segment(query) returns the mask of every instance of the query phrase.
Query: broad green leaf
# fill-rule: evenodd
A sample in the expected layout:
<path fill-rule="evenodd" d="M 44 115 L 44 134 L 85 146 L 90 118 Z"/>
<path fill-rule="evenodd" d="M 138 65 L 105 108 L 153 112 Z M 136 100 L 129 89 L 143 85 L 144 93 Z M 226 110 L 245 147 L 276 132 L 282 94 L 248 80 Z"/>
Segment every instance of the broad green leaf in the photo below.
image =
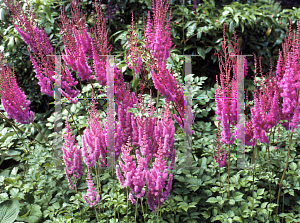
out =
<path fill-rule="evenodd" d="M 203 59 L 204 60 L 205 60 L 206 52 L 205 54 L 205 49 L 201 47 L 197 47 L 197 52 Z"/>
<path fill-rule="evenodd" d="M 258 189 L 257 192 L 258 195 L 262 195 L 263 194 L 265 189 L 264 188 L 262 189 Z"/>
<path fill-rule="evenodd" d="M 293 162 L 294 163 L 292 163 L 289 165 L 290 169 L 295 171 L 297 168 L 297 164 Z"/>
<path fill-rule="evenodd" d="M 202 35 L 203 27 L 201 27 L 197 29 L 197 40 L 200 40 Z"/>
<path fill-rule="evenodd" d="M 234 19 L 237 25 L 239 23 L 239 19 L 237 15 L 238 14 L 234 15 Z"/>
<path fill-rule="evenodd" d="M 187 38 L 188 38 L 193 35 L 196 29 L 196 27 L 197 23 L 193 23 L 192 25 L 188 27 Z"/>
<path fill-rule="evenodd" d="M 18 199 L 12 199 L 14 200 L 9 200 L 5 201 L 0 204 L 0 223 L 13 223 L 17 217 L 19 212 L 19 203 Z"/>
<path fill-rule="evenodd" d="M 212 47 L 208 47 L 205 51 L 205 53 L 207 53 L 211 51 Z"/>
<path fill-rule="evenodd" d="M 228 10 L 229 11 L 233 14 L 234 14 L 233 8 L 225 6 L 224 9 L 224 10 Z"/>
<path fill-rule="evenodd" d="M 176 195 L 174 198 L 174 200 L 179 201 L 183 201 L 183 199 L 181 195 Z"/>
<path fill-rule="evenodd" d="M 223 39 L 224 38 L 220 38 L 214 43 L 218 43 L 222 41 Z"/>
<path fill-rule="evenodd" d="M 205 202 L 213 203 L 217 203 L 218 202 L 217 198 L 213 197 L 211 197 Z"/>
<path fill-rule="evenodd" d="M 225 16 L 230 13 L 230 12 L 226 10 L 226 11 L 223 12 L 222 15 Z"/>
<path fill-rule="evenodd" d="M 189 21 L 189 22 L 185 24 L 184 28 L 190 27 L 194 22 L 196 25 L 196 21 Z"/>
<path fill-rule="evenodd" d="M 239 192 L 234 192 L 232 196 L 235 200 L 236 201 L 243 201 L 243 197 L 242 199 L 243 196 L 243 193 Z"/>
<path fill-rule="evenodd" d="M 235 204 L 235 200 L 234 199 L 230 199 L 229 202 L 230 205 L 234 205 Z"/>
<path fill-rule="evenodd" d="M 202 216 L 203 214 L 204 218 L 208 219 L 210 217 L 210 213 L 206 211 L 204 211 L 203 213 L 202 211 Z"/>
<path fill-rule="evenodd" d="M 233 32 L 233 21 L 231 21 L 229 27 L 229 32 L 232 36 Z"/>

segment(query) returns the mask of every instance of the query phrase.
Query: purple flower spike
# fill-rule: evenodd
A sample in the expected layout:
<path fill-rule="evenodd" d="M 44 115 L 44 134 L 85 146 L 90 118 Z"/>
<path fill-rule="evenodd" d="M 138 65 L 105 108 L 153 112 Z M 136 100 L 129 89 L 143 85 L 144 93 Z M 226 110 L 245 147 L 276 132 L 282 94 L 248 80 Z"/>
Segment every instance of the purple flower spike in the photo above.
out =
<path fill-rule="evenodd" d="M 66 166 L 65 170 L 67 177 L 69 183 L 70 189 L 74 189 L 75 185 L 70 179 L 70 175 L 73 175 L 77 179 L 83 174 L 82 169 L 82 158 L 81 151 L 78 147 L 77 149 L 78 144 L 76 142 L 75 148 L 74 145 L 75 136 L 72 136 L 72 131 L 70 131 L 68 120 L 68 116 L 67 115 L 66 122 L 66 134 L 63 135 L 65 142 L 62 147 L 63 153 L 63 158 Z"/>
<path fill-rule="evenodd" d="M 88 184 L 87 197 L 84 193 L 83 195 L 84 196 L 82 196 L 84 200 L 88 203 L 90 207 L 92 207 L 98 203 L 100 199 L 100 195 L 98 194 L 97 193 L 96 189 L 92 186 L 94 186 L 94 184 L 90 175 L 90 171 L 88 166 L 88 175 L 87 180 Z M 95 196 L 97 195 L 97 197 Z M 95 198 L 96 197 L 96 200 Z"/>
<path fill-rule="evenodd" d="M 1 61 L 0 66 L 0 86 L 1 102 L 4 108 L 8 115 L 8 118 L 13 118 L 18 122 L 22 124 L 29 124 L 34 120 L 34 116 L 32 111 L 28 111 L 31 109 L 29 107 L 30 101 L 26 100 L 26 96 L 23 91 L 19 88 L 17 84 L 13 66 L 13 71 L 11 76 L 10 68 L 7 65 L 6 70 L 2 62 L 3 56 L 1 53 L 0 58 Z"/>

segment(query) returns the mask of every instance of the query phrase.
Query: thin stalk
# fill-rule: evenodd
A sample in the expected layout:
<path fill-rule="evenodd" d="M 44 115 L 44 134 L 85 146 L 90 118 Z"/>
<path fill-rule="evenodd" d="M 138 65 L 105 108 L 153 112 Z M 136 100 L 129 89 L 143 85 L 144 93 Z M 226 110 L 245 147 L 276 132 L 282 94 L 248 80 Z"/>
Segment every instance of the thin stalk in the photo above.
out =
<path fill-rule="evenodd" d="M 145 218 L 144 210 L 143 209 L 143 205 L 142 200 L 143 202 L 143 196 L 141 200 L 142 212 L 143 212 L 144 222 L 146 223 Z"/>
<path fill-rule="evenodd" d="M 68 111 L 72 118 L 78 133 L 79 133 L 78 127 L 76 123 L 72 113 L 70 111 L 64 104 L 65 103 L 61 103 L 67 111 Z"/>
<path fill-rule="evenodd" d="M 114 222 L 116 222 L 116 204 L 114 201 Z M 115 181 L 113 181 L 113 194 L 115 194 Z M 112 178 L 114 178 L 113 175 L 113 171 L 112 174 Z M 112 164 L 112 166 L 113 166 L 113 165 Z"/>
<path fill-rule="evenodd" d="M 229 144 L 229 148 L 228 163 L 228 199 L 230 199 L 230 178 L 229 180 L 230 176 L 230 146 Z M 229 127 L 230 125 L 230 120 L 229 122 Z"/>
<path fill-rule="evenodd" d="M 280 194 L 281 194 L 282 183 L 285 176 L 285 172 L 286 172 L 288 167 L 288 163 L 291 147 L 292 140 L 293 134 L 294 133 L 293 131 L 290 135 L 290 128 L 291 116 L 290 114 L 289 131 L 289 146 L 287 156 L 286 165 L 284 170 L 283 173 L 279 186 L 279 190 L 277 199 L 276 216 L 275 220 L 277 220 L 279 205 Z M 298 107 L 299 91 L 295 91 L 297 92 L 297 97 L 296 104 L 293 114 L 293 116 L 295 112 Z"/>
<path fill-rule="evenodd" d="M 99 188 L 99 177 L 97 177 L 101 175 L 99 174 L 98 173 L 98 165 L 97 165 L 98 163 L 95 158 L 95 169 L 96 175 L 97 187 L 100 197 L 100 202 L 101 204 L 101 194 Z M 98 206 L 99 208 L 100 220 L 101 218 L 101 210 L 100 203 Z"/>
<path fill-rule="evenodd" d="M 82 219 L 81 207 L 80 206 L 80 201 L 78 201 L 78 204 L 81 218 Z M 77 178 L 75 181 L 75 191 L 77 195 Z"/>
<path fill-rule="evenodd" d="M 54 149 L 52 145 L 51 145 L 44 135 L 35 123 L 36 122 L 34 122 L 30 120 L 30 121 L 38 130 L 41 134 L 42 136 L 45 140 L 50 146 L 50 148 L 51 146 L 54 151 Z"/>
<path fill-rule="evenodd" d="M 6 119 L 6 120 L 13 128 L 17 135 L 19 136 L 17 132 L 15 130 L 15 128 L 21 132 L 24 133 L 23 130 L 22 130 L 15 125 L 14 123 L 10 122 L 8 118 L 0 111 L 1 117 L 5 119 Z M 46 147 L 47 145 L 43 143 L 39 142 L 36 140 L 31 136 L 27 136 L 27 138 L 35 142 L 39 143 L 39 144 L 44 146 Z"/>
<path fill-rule="evenodd" d="M 137 215 L 137 205 L 136 203 L 135 216 L 135 223 L 138 221 L 136 219 Z"/>
<path fill-rule="evenodd" d="M 159 216 L 159 195 L 158 198 L 158 211 L 156 208 L 157 216 L 157 223 L 159 223 L 158 214 Z"/>
<path fill-rule="evenodd" d="M 252 160 L 253 170 L 253 175 L 252 190 L 252 208 L 251 212 L 252 210 L 253 212 L 254 206 L 254 182 L 255 178 L 254 180 L 255 168 L 255 153 L 257 145 L 256 142 L 257 142 L 255 139 L 255 144 L 253 156 L 253 162 Z M 253 219 L 253 215 L 252 212 L 251 213 L 251 223 L 252 223 Z"/>
<path fill-rule="evenodd" d="M 283 193 L 283 202 L 282 213 L 284 213 L 284 190 Z M 282 219 L 284 223 L 284 216 Z"/>
<path fill-rule="evenodd" d="M 219 169 L 219 174 L 220 188 L 220 192 L 221 190 L 221 184 L 223 188 L 223 186 L 221 181 L 220 172 L 220 167 L 218 167 Z M 222 196 L 222 200 L 223 198 L 223 192 L 221 196 Z M 223 211 L 223 206 L 222 209 Z"/>
<path fill-rule="evenodd" d="M 95 216 L 96 214 L 97 221 L 99 221 L 98 216 L 96 211 L 96 207 L 94 205 Z"/>
<path fill-rule="evenodd" d="M 221 190 L 221 182 L 220 171 L 220 167 L 218 167 L 219 169 L 219 175 L 220 187 L 220 192 Z"/>
<path fill-rule="evenodd" d="M 94 89 L 92 81 L 90 79 L 90 83 L 94 92 L 95 95 L 95 89 Z M 98 103 L 100 106 L 103 112 L 105 112 L 101 104 L 99 103 Z M 93 96 L 92 95 L 92 97 L 93 97 Z"/>
<path fill-rule="evenodd" d="M 269 144 L 267 145 L 268 157 L 268 164 L 269 172 L 271 172 L 270 167 L 270 153 Z M 271 185 L 270 178 L 268 178 L 269 188 L 269 194 L 270 204 L 271 202 Z M 270 143 L 270 140 L 271 132 L 268 138 L 268 139 Z M 269 212 L 269 218 L 271 213 L 272 212 Z M 274 142 L 274 137 L 273 140 Z"/>
<path fill-rule="evenodd" d="M 183 124 L 184 124 L 183 120 L 177 108 L 177 106 L 175 106 L 175 104 L 172 100 L 173 106 L 176 110 L 177 111 L 180 118 Z"/>
<path fill-rule="evenodd" d="M 13 129 L 17 135 L 20 140 L 22 140 L 17 132 L 14 127 L 14 123 L 13 125 L 5 116 L 2 112 L 0 113 L 2 118 L 4 118 L 11 124 Z"/>
<path fill-rule="evenodd" d="M 276 215 L 275 221 L 277 219 L 279 206 L 279 201 L 281 193 L 282 183 L 285 176 L 285 173 L 288 167 L 289 156 L 290 154 L 291 149 L 291 145 L 293 133 L 292 131 L 291 136 L 290 135 L 290 128 L 289 130 L 289 146 L 287 154 L 286 165 L 284 170 L 283 173 L 279 186 L 279 190 L 277 200 Z"/>
<path fill-rule="evenodd" d="M 129 206 L 128 201 L 128 187 L 126 187 L 127 191 L 127 223 L 129 222 L 128 219 L 128 204 Z"/>

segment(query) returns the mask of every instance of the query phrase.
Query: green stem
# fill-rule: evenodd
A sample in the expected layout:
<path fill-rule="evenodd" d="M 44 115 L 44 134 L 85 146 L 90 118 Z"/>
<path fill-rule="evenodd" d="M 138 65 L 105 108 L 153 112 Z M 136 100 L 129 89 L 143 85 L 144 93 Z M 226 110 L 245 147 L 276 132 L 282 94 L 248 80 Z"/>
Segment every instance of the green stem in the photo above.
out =
<path fill-rule="evenodd" d="M 292 132 L 290 137 L 290 128 L 289 130 L 289 146 L 287 154 L 286 165 L 284 170 L 283 173 L 279 186 L 279 190 L 277 198 L 276 216 L 276 219 L 274 220 L 277 220 L 279 205 L 279 201 L 281 193 L 282 183 L 285 176 L 285 173 L 288 167 L 289 156 L 290 154 L 291 149 L 291 145 L 293 133 L 294 132 Z"/>
<path fill-rule="evenodd" d="M 18 134 L 15 130 L 15 128 L 21 132 L 22 133 L 24 133 L 23 130 L 22 130 L 15 125 L 14 123 L 10 122 L 8 118 L 6 118 L 4 114 L 0 111 L 1 117 L 5 119 L 6 119 L 6 120 L 12 127 L 18 136 L 19 136 Z M 27 136 L 28 139 L 36 142 L 45 147 L 47 147 L 47 145 L 43 143 L 39 142 L 36 140 L 31 136 Z"/>
<path fill-rule="evenodd" d="M 142 212 L 143 212 L 144 222 L 146 222 L 145 219 L 145 214 L 143 209 L 143 205 L 142 200 L 143 202 L 143 196 L 141 200 Z"/>
<path fill-rule="evenodd" d="M 34 122 L 30 120 L 30 121 L 38 130 L 40 134 L 41 132 L 41 134 L 45 140 L 50 146 L 50 148 L 51 146 L 54 152 L 54 148 L 53 147 L 49 142 L 41 131 L 35 123 L 36 122 Z"/>
<path fill-rule="evenodd" d="M 285 172 L 287 171 L 288 166 L 288 162 L 291 149 L 291 146 L 293 134 L 294 133 L 293 131 L 290 135 L 290 126 L 291 120 L 291 116 L 290 114 L 289 127 L 289 137 L 288 135 L 289 141 L 289 146 L 287 156 L 286 165 L 284 170 L 283 173 L 279 186 L 279 190 L 277 199 L 276 216 L 275 220 L 277 220 L 279 205 L 280 194 L 281 194 L 282 183 L 285 176 Z M 293 116 L 296 110 L 297 108 L 298 110 L 298 105 L 299 91 L 296 91 L 297 93 L 296 105 L 293 113 Z"/>
<path fill-rule="evenodd" d="M 95 89 L 94 89 L 92 81 L 90 79 L 90 83 L 94 92 L 95 95 Z M 100 106 L 103 112 L 105 112 L 101 104 L 102 103 L 98 103 Z M 92 96 L 93 98 L 93 95 Z"/>
<path fill-rule="evenodd" d="M 135 215 L 135 223 L 138 221 L 136 219 L 137 215 L 137 205 L 139 204 L 136 204 Z"/>
<path fill-rule="evenodd" d="M 158 209 L 156 210 L 157 212 L 157 223 L 159 223 L 158 214 L 159 216 L 159 195 L 158 198 Z"/>
<path fill-rule="evenodd" d="M 230 144 L 229 146 L 228 161 L 228 201 L 230 198 Z M 230 125 L 230 120 L 229 122 L 229 127 Z"/>
<path fill-rule="evenodd" d="M 282 213 L 284 213 L 284 191 L 283 194 L 283 202 Z M 283 223 L 284 221 L 284 216 L 283 218 Z"/>
<path fill-rule="evenodd" d="M 128 200 L 128 187 L 126 187 L 127 191 L 127 217 L 126 215 L 127 219 L 127 223 L 129 222 L 128 219 L 128 205 L 129 207 Z"/>
<path fill-rule="evenodd" d="M 95 216 L 96 214 L 97 221 L 99 221 L 99 219 L 96 211 L 96 207 L 94 205 Z"/>
<path fill-rule="evenodd" d="M 95 160 L 95 167 L 96 177 L 97 183 L 97 187 L 100 197 L 100 202 L 98 206 L 99 208 L 99 212 L 100 218 L 101 220 L 101 209 L 100 205 L 101 201 L 101 193 L 99 187 L 99 178 L 100 174 L 98 174 L 98 164 L 97 166 L 98 162 L 96 161 L 96 157 Z"/>
<path fill-rule="evenodd" d="M 159 91 L 157 89 L 157 112 L 158 112 L 159 98 Z"/>
<path fill-rule="evenodd" d="M 254 180 L 255 168 L 255 154 L 256 148 L 257 146 L 256 141 L 255 139 L 255 144 L 253 156 L 253 162 L 252 160 L 253 170 L 253 175 L 252 190 L 252 212 L 254 208 L 254 182 L 255 178 Z M 251 211 L 251 223 L 252 223 L 253 219 L 253 215 Z"/>
<path fill-rule="evenodd" d="M 82 219 L 81 207 L 80 206 L 80 201 L 78 201 L 78 204 L 81 218 Z M 75 180 L 75 191 L 77 195 L 77 180 Z"/>
<path fill-rule="evenodd" d="M 270 153 L 269 144 L 267 145 L 268 157 L 268 162 L 269 174 L 271 172 L 270 167 Z M 269 190 L 269 198 L 271 204 L 271 186 L 270 177 L 268 178 Z M 269 212 L 269 218 L 271 213 L 272 212 Z M 270 132 L 269 139 L 270 141 L 270 136 L 271 134 Z"/>
<path fill-rule="evenodd" d="M 78 133 L 79 134 L 78 126 L 77 125 L 74 118 L 72 113 L 70 111 L 64 104 L 65 103 L 61 103 L 67 111 L 68 111 L 72 118 Z"/>

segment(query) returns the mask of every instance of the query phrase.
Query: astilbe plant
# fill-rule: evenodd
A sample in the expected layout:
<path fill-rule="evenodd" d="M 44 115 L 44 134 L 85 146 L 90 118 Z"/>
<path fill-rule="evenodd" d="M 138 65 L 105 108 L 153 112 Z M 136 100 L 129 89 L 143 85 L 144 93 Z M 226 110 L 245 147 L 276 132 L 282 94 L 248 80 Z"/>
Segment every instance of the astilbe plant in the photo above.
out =
<path fill-rule="evenodd" d="M 172 102 L 179 116 L 176 114 L 172 114 L 175 120 L 184 131 L 187 134 L 192 134 L 194 131 L 184 127 L 185 123 L 189 126 L 192 124 L 192 109 L 188 107 L 187 121 L 184 117 L 185 111 L 185 104 L 182 85 L 178 86 L 178 81 L 175 82 L 175 79 L 172 72 L 169 71 L 166 66 L 166 61 L 170 54 L 170 50 L 175 49 L 175 44 L 172 48 L 171 34 L 170 30 L 171 10 L 170 11 L 170 15 L 167 21 L 166 20 L 170 1 L 156 0 L 158 1 L 152 1 L 152 9 L 151 11 L 153 15 L 152 22 L 150 14 L 148 10 L 147 29 L 145 26 L 145 21 L 143 16 L 144 26 L 144 39 L 140 41 L 143 43 L 139 52 L 142 52 L 142 57 L 150 69 L 151 76 L 155 87 L 162 96 L 165 96 L 166 101 Z M 141 66 L 140 63 L 140 55 L 137 61 L 137 46 L 136 33 L 133 32 L 133 17 L 130 35 L 129 55 L 126 53 L 126 62 L 128 67 L 134 67 L 135 73 L 139 71 Z M 130 54 L 131 62 L 127 58 Z"/>
<path fill-rule="evenodd" d="M 89 166 L 88 168 L 88 173 L 87 180 L 88 184 L 87 197 L 84 193 L 83 195 L 83 199 L 88 203 L 90 207 L 92 207 L 98 203 L 100 199 L 100 195 L 98 194 L 97 193 L 96 189 L 92 186 L 94 186 L 94 184 L 91 177 L 90 172 Z M 96 200 L 95 198 L 96 196 Z"/>
<path fill-rule="evenodd" d="M 133 69 L 135 74 L 139 73 L 142 64 L 141 61 L 141 52 L 138 52 L 138 38 L 136 37 L 137 35 L 138 34 L 134 33 L 134 22 L 133 11 L 132 13 L 132 19 L 131 32 L 129 32 L 130 36 L 130 39 L 127 39 L 129 45 L 125 51 L 125 57 L 126 63 L 128 68 Z M 127 54 L 127 50 L 128 52 L 128 53 L 131 57 L 131 61 L 129 62 Z M 138 59 L 137 57 L 138 55 Z"/>
<path fill-rule="evenodd" d="M 54 92 L 52 89 L 54 89 L 53 84 L 55 81 L 54 77 L 55 74 L 54 69 L 55 61 L 53 56 L 48 56 L 53 54 L 53 47 L 52 47 L 46 34 L 42 27 L 37 24 L 35 28 L 34 25 L 35 16 L 31 10 L 29 15 L 20 9 L 19 4 L 14 0 L 11 1 L 5 0 L 3 1 L 9 9 L 10 15 L 15 28 L 19 33 L 24 41 L 28 44 L 32 51 L 35 56 L 35 59 L 28 49 L 31 61 L 35 70 L 37 79 L 39 80 L 38 84 L 39 84 L 41 88 L 41 92 L 49 96 L 53 96 Z M 76 97 L 80 91 L 71 90 L 69 86 L 73 86 L 77 84 L 72 77 L 68 71 L 65 76 L 63 74 L 61 81 L 62 87 L 61 92 L 65 97 L 70 98 L 71 103 L 75 103 L 78 101 Z M 13 22 L 13 18 L 15 19 L 17 23 Z M 54 54 L 56 54 L 55 50 Z"/>
<path fill-rule="evenodd" d="M 83 174 L 82 169 L 82 154 L 80 148 L 78 148 L 78 142 L 74 147 L 74 141 L 75 136 L 72 136 L 72 131 L 70 131 L 70 129 L 68 121 L 68 117 L 67 115 L 66 124 L 66 134 L 63 135 L 65 142 L 63 145 L 62 149 L 63 153 L 63 157 L 66 168 L 65 167 L 65 172 L 69 183 L 70 189 L 75 189 L 73 188 L 77 185 L 71 181 L 70 175 L 74 174 L 73 175 L 76 180 L 77 179 Z"/>
<path fill-rule="evenodd" d="M 97 102 L 96 103 L 93 96 L 93 98 L 90 113 L 90 117 L 88 120 L 89 127 L 85 129 L 83 136 L 82 135 L 83 149 L 84 161 L 87 166 L 92 168 L 95 164 L 95 162 L 99 162 L 101 167 L 107 166 L 106 161 L 106 155 L 107 151 L 105 146 L 107 143 L 105 138 L 106 132 L 104 128 L 103 130 L 103 124 L 101 123 L 97 114 L 96 106 Z M 88 148 L 89 152 L 87 152 L 87 146 L 88 144 Z M 100 156 L 101 154 L 101 160 L 100 158 L 99 160 Z"/>
<path fill-rule="evenodd" d="M 294 32 L 294 38 L 291 42 L 291 23 L 290 25 L 289 32 L 285 38 L 285 45 L 283 44 L 284 54 L 279 49 L 279 57 L 276 68 L 276 72 L 277 76 L 272 77 L 272 63 L 268 78 L 264 76 L 264 80 L 260 82 L 261 89 L 257 89 L 256 74 L 257 64 L 255 55 L 254 60 L 255 60 L 254 103 L 254 107 L 250 109 L 252 117 L 247 119 L 245 127 L 245 144 L 256 148 L 256 141 L 258 140 L 262 143 L 266 143 L 268 152 L 269 170 L 270 172 L 270 165 L 269 140 L 265 134 L 272 128 L 280 124 L 287 130 L 289 130 L 289 146 L 287 156 L 286 165 L 279 185 L 279 189 L 277 199 L 277 204 L 279 206 L 279 200 L 282 184 L 288 165 L 289 156 L 291 147 L 291 143 L 294 129 L 299 127 L 299 103 L 300 83 L 298 74 L 300 69 L 299 60 L 300 18 L 297 25 L 298 33 Z M 219 117 L 216 118 L 220 120 L 223 128 L 222 137 L 222 142 L 229 145 L 233 143 L 234 137 L 230 131 L 230 124 L 235 126 L 238 121 L 236 106 L 236 100 L 232 99 L 226 103 L 226 102 L 218 100 L 219 94 L 225 98 L 236 96 L 236 79 L 233 79 L 232 84 L 229 86 L 229 74 L 231 63 L 224 52 L 225 62 L 227 58 L 227 63 L 220 64 L 221 76 L 221 87 L 216 90 L 216 105 L 217 109 L 216 113 Z M 217 149 L 218 156 L 213 158 L 219 163 L 219 167 L 224 163 L 220 161 L 219 151 L 220 152 L 219 145 Z M 223 51 L 227 52 L 224 30 L 224 38 Z M 234 48 L 234 54 L 238 55 L 238 48 Z M 222 75 L 222 68 L 226 69 L 226 75 Z M 236 64 L 233 70 L 236 77 Z M 262 76 L 261 59 L 260 61 L 260 70 Z M 279 103 L 281 98 L 283 99 L 282 105 Z M 255 153 L 254 151 L 253 164 L 255 159 Z M 277 219 L 278 207 L 277 206 L 276 217 Z M 224 83 L 224 76 L 225 78 L 226 87 Z M 228 163 L 228 174 L 229 172 L 229 162 Z M 255 167 L 254 166 L 253 175 L 254 176 Z M 245 71 L 245 62 L 244 64 L 244 73 Z M 235 136 L 238 134 L 236 130 Z M 230 146 L 229 148 L 229 156 L 230 154 Z"/>
<path fill-rule="evenodd" d="M 22 90 L 18 86 L 15 75 L 14 67 L 11 75 L 11 70 L 9 66 L 4 67 L 3 60 L 3 55 L 1 52 L 0 57 L 0 88 L 1 102 L 4 108 L 8 115 L 8 118 L 11 118 L 22 124 L 28 124 L 34 120 L 34 116 L 32 112 L 29 107 L 30 101 L 26 100 L 26 96 Z"/>
<path fill-rule="evenodd" d="M 172 181 L 172 174 L 169 174 L 168 184 L 165 187 L 165 182 L 168 175 L 166 165 L 167 160 L 170 159 L 171 162 L 169 166 L 169 170 L 173 170 L 176 152 L 174 148 L 174 135 L 175 129 L 173 126 L 173 122 L 171 118 L 168 106 L 165 106 L 166 110 L 165 115 L 161 114 L 163 119 L 159 122 L 156 117 L 151 117 L 154 111 L 154 107 L 152 107 L 152 98 L 151 96 L 148 111 L 148 116 L 144 116 L 145 110 L 143 107 L 144 103 L 138 104 L 143 116 L 137 118 L 139 137 L 139 143 L 140 147 L 135 152 L 138 165 L 133 161 L 134 156 L 129 154 L 131 150 L 130 145 L 130 138 L 129 136 L 127 146 L 122 147 L 122 153 L 121 157 L 125 164 L 121 162 L 116 166 L 117 170 L 117 176 L 122 186 L 130 188 L 130 201 L 135 204 L 137 203 L 132 193 L 138 198 L 144 197 L 145 191 L 141 189 L 145 186 L 145 178 L 147 181 L 148 189 L 147 198 L 149 207 L 154 213 L 158 206 L 160 206 L 167 197 L 171 189 Z M 153 155 L 156 157 L 151 170 L 148 169 L 149 162 Z M 121 173 L 119 167 L 122 167 L 123 176 Z"/>
<path fill-rule="evenodd" d="M 148 63 L 156 89 L 166 98 L 165 113 L 161 114 L 162 120 L 152 117 L 156 109 L 152 106 L 152 95 L 148 112 L 150 116 L 135 117 L 133 113 L 127 110 L 137 105 L 144 115 L 145 109 L 140 95 L 140 104 L 134 92 L 130 92 L 129 86 L 125 84 L 122 72 L 114 64 L 115 95 L 117 116 L 115 130 L 115 161 L 117 161 L 124 144 L 129 140 L 133 147 L 140 147 L 136 151 L 136 157 L 138 165 L 134 171 L 131 165 L 134 175 L 132 179 L 125 175 L 127 181 L 126 186 L 130 187 L 131 191 L 130 197 L 132 201 L 145 195 L 142 188 L 147 181 L 148 187 L 148 199 L 149 207 L 154 211 L 160 206 L 167 197 L 171 189 L 172 181 L 171 173 L 166 186 L 167 173 L 166 160 L 170 160 L 169 170 L 173 169 L 175 160 L 174 137 L 175 130 L 168 102 L 172 102 L 180 117 L 173 114 L 174 119 L 178 122 L 181 128 L 187 130 L 184 126 L 184 100 L 182 86 L 178 87 L 173 76 L 166 67 L 166 60 L 170 55 L 169 49 L 172 45 L 170 37 L 170 16 L 165 30 L 164 28 L 165 16 L 169 6 L 169 2 L 153 1 L 152 6 L 154 14 L 154 31 L 151 30 L 150 13 L 148 15 L 148 27 L 146 31 L 143 51 L 149 54 L 143 56 L 147 61 L 149 56 L 152 63 Z M 107 45 L 107 34 L 104 17 L 96 0 L 94 4 L 96 11 L 94 27 L 91 31 L 92 37 L 89 36 L 85 27 L 85 17 L 80 21 L 80 12 L 78 0 L 71 0 L 71 8 L 73 19 L 70 25 L 62 9 L 61 20 L 61 31 L 62 39 L 65 45 L 63 56 L 66 65 L 70 66 L 72 70 L 76 71 L 81 80 L 88 80 L 91 84 L 94 77 L 104 87 L 107 83 L 105 69 L 108 65 L 101 55 L 108 55 L 110 49 Z M 102 166 L 106 166 L 107 146 L 107 123 L 103 127 L 96 116 L 94 100 L 88 122 L 90 128 L 86 129 L 82 137 L 82 152 L 77 148 L 78 144 L 73 148 L 74 141 L 68 131 L 63 149 L 67 175 L 73 174 L 76 179 L 81 173 L 81 157 L 88 167 L 88 196 L 83 196 L 85 200 L 91 207 L 98 203 L 99 198 L 93 185 L 90 169 L 98 163 Z M 53 97 L 54 67 L 54 58 L 48 55 L 54 52 L 47 36 L 39 26 L 34 27 L 34 17 L 32 11 L 30 16 L 20 10 L 16 1 L 10 1 L 4 0 L 12 15 L 18 24 L 14 26 L 34 53 L 35 58 L 30 54 L 31 59 L 41 87 L 41 92 Z M 77 103 L 78 91 L 72 90 L 71 87 L 77 85 L 72 76 L 67 66 L 62 67 L 62 87 L 64 91 L 60 89 L 63 96 L 68 98 L 73 103 Z M 86 60 L 86 53 L 89 59 L 93 59 L 95 77 Z M 134 68 L 136 73 L 142 68 L 140 55 Z M 68 178 L 69 183 L 72 188 L 76 185 Z M 192 118 L 188 117 L 186 121 L 191 125 Z M 151 157 L 156 157 L 153 163 L 149 164 Z M 129 52 L 131 54 L 138 49 L 134 48 Z M 152 169 L 148 170 L 148 164 L 152 165 Z M 192 116 L 191 109 L 189 109 L 189 116 Z M 124 149 L 124 157 L 127 153 Z"/>
<path fill-rule="evenodd" d="M 223 30 L 222 53 L 220 48 L 220 54 L 218 54 L 219 64 L 221 74 L 220 75 L 220 83 L 218 80 L 218 75 L 216 78 L 217 86 L 216 93 L 216 108 L 217 120 L 221 121 L 222 131 L 222 137 L 221 142 L 228 145 L 228 184 L 230 184 L 229 178 L 230 164 L 230 147 L 234 142 L 237 136 L 237 131 L 235 135 L 231 131 L 230 125 L 236 126 L 240 118 L 239 115 L 237 115 L 240 110 L 240 106 L 238 102 L 236 97 L 237 93 L 237 60 L 233 58 L 233 55 L 239 55 L 240 48 L 235 34 L 235 30 L 233 28 L 233 37 L 234 41 L 231 41 L 230 47 L 233 53 L 230 53 L 230 49 L 228 49 L 226 38 L 225 29 L 225 22 L 223 25 Z M 223 157 L 222 162 L 219 155 L 220 149 L 218 145 L 217 150 L 218 157 L 214 157 L 215 161 L 219 163 L 219 168 L 226 163 Z M 230 80 L 231 69 L 233 69 L 233 76 L 232 80 Z M 247 70 L 244 65 L 244 76 L 248 75 L 246 74 Z M 228 199 L 230 195 L 229 187 L 228 188 Z M 226 149 L 223 156 L 226 157 Z M 244 57 L 244 64 L 246 60 Z M 225 61 L 221 58 L 224 57 Z"/>

